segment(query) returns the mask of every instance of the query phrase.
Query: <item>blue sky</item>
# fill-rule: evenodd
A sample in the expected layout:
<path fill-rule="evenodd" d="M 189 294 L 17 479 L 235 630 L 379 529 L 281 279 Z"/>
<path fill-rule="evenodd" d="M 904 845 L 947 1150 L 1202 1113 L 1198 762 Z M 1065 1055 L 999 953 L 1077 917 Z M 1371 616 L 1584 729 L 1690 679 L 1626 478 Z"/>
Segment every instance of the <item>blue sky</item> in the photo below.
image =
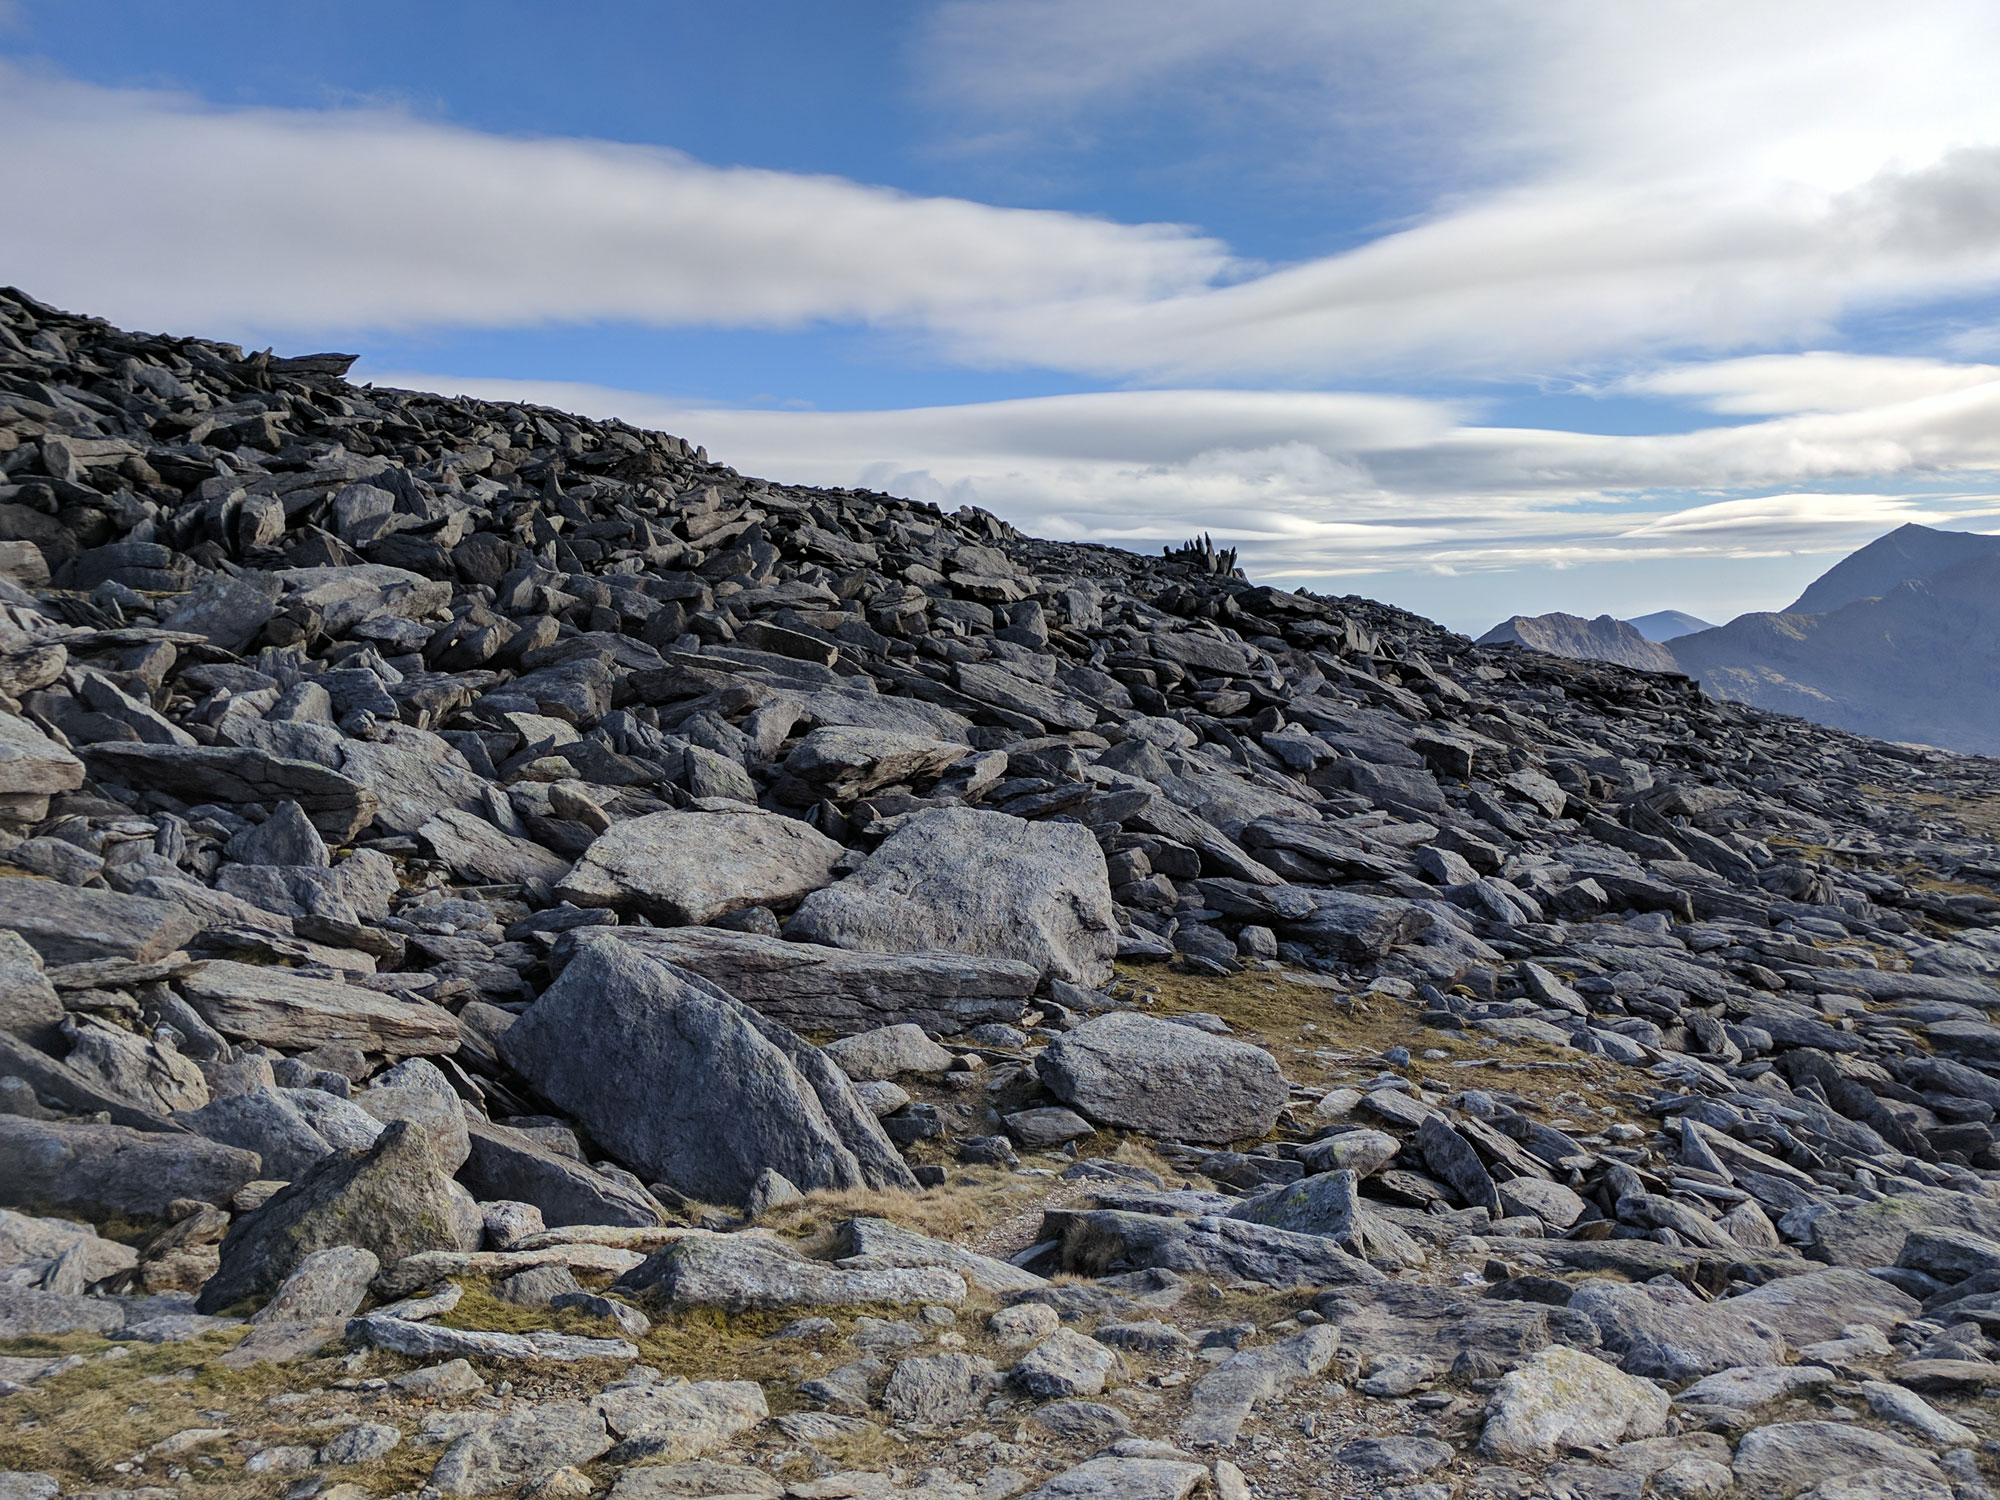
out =
<path fill-rule="evenodd" d="M 130 325 L 363 355 L 356 375 L 617 414 L 684 434 L 745 471 L 981 504 L 1038 533 L 1149 547 L 1203 529 L 1239 544 L 1257 577 L 1382 597 L 1475 631 L 1514 611 L 1733 613 L 1782 605 L 1837 555 L 1905 520 L 1989 531 L 2000 519 L 2000 113 L 2000 11 L 1952 0 L 1901 10 L 1837 0 L 1603 6 L 1579 0 L 1229 0 L 978 0 L 861 4 L 270 4 L 0 0 L 0 136 L 23 211 L 0 223 L 0 280 Z"/>

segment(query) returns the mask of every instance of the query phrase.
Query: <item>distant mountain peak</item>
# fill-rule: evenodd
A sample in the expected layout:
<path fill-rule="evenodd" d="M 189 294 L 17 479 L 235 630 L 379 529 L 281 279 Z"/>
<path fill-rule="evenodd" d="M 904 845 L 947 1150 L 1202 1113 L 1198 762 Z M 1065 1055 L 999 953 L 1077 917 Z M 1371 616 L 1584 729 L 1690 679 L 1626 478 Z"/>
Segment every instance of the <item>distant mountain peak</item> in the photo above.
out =
<path fill-rule="evenodd" d="M 1650 641 L 1632 625 L 1606 614 L 1591 620 L 1559 612 L 1535 616 L 1515 616 L 1499 624 L 1479 638 L 1479 644 L 1513 643 L 1550 654 L 1578 659 L 1601 660 L 1643 670 L 1669 672 L 1679 670 L 1674 657 L 1667 649 Z"/>
<path fill-rule="evenodd" d="M 2000 552 L 2000 536 L 1934 529 L 1917 523 L 1906 523 L 1854 552 L 1819 577 L 1783 612 L 1793 614 L 1826 614 L 1862 600 L 1881 597 L 1903 583 L 1928 576 Z"/>
<path fill-rule="evenodd" d="M 1663 610 L 1625 621 L 1649 641 L 1663 643 L 1688 634 L 1715 628 L 1713 624 L 1683 611 L 1675 610 Z"/>

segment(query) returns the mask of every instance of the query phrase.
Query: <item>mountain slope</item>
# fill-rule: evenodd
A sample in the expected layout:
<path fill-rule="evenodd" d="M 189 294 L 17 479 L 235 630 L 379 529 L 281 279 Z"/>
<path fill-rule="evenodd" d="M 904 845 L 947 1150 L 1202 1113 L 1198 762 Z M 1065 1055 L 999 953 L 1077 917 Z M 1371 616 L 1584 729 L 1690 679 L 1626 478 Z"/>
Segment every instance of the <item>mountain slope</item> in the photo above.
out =
<path fill-rule="evenodd" d="M 1864 599 L 1881 597 L 1905 581 L 1930 576 L 1978 558 L 2000 555 L 2000 536 L 1938 530 L 1915 524 L 1907 524 L 1856 551 L 1815 580 L 1783 614 L 1825 614 Z"/>
<path fill-rule="evenodd" d="M 2000 753 L 2000 556 L 2000 552 L 1893 586 L 1881 596 L 1864 598 L 1827 613 L 1782 612 L 1744 615 L 1722 627 L 1677 639 L 1671 649 L 1683 669 L 1716 695 L 1888 739 L 1927 743 L 1980 753 Z"/>
<path fill-rule="evenodd" d="M 1664 610 L 1625 621 L 1649 641 L 1663 643 L 1693 633 L 1715 628 L 1711 623 L 1680 610 Z"/>
<path fill-rule="evenodd" d="M 1478 638 L 1481 645 L 1514 643 L 1557 656 L 1609 662 L 1648 671 L 1677 671 L 1673 654 L 1648 639 L 1630 624 L 1605 614 L 1592 620 L 1557 612 L 1532 617 L 1515 615 Z"/>

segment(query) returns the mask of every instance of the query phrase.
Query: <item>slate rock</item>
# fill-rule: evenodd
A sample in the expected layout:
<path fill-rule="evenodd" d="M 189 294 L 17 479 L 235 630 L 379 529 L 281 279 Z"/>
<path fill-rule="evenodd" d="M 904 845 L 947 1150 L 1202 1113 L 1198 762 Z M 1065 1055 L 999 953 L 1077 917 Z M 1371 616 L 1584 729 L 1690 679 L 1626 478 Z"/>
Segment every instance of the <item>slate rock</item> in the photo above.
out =
<path fill-rule="evenodd" d="M 55 1040 L 55 1029 L 65 1014 L 59 998 L 46 976 L 42 958 L 19 931 L 0 928 L 0 1030 L 40 1045 Z"/>
<path fill-rule="evenodd" d="M 785 906 L 827 885 L 842 847 L 802 822 L 745 806 L 655 813 L 617 824 L 592 843 L 558 887 L 558 894 L 575 905 L 628 907 L 658 922 L 674 925 L 700 924 L 751 906 Z"/>
<path fill-rule="evenodd" d="M 834 1040 L 822 1050 L 855 1082 L 890 1080 L 905 1076 L 940 1077 L 951 1068 L 955 1055 L 930 1039 L 918 1025 L 905 1023 L 879 1028 Z"/>
<path fill-rule="evenodd" d="M 1033 823 L 1001 813 L 962 808 L 934 808 L 912 814 L 850 878 L 808 897 L 787 927 L 788 936 L 835 947 L 876 952 L 944 951 L 1030 963 L 1039 976 L 1092 987 L 1108 980 L 1118 941 L 1103 853 L 1087 830 L 1076 824 Z"/>
<path fill-rule="evenodd" d="M 1275 1398 L 1323 1372 L 1338 1351 L 1340 1340 L 1337 1326 L 1322 1323 L 1289 1335 L 1268 1346 L 1240 1350 L 1195 1384 L 1190 1396 L 1190 1413 L 1180 1426 L 1180 1438 L 1195 1447 L 1231 1447 L 1236 1441 L 1242 1426 L 1256 1406 Z"/>
<path fill-rule="evenodd" d="M 664 1181 L 703 1201 L 741 1204 L 766 1167 L 806 1190 L 910 1185 L 906 1170 L 844 1077 L 802 1041 L 767 1022 L 711 984 L 612 940 L 583 943 L 560 977 L 499 1040 L 500 1053 L 552 1102 L 576 1115 L 602 1144 L 649 1181 Z"/>
<path fill-rule="evenodd" d="M 1270 1132 L 1290 1092 L 1274 1058 L 1260 1048 L 1131 1012 L 1110 1012 L 1067 1031 L 1037 1057 L 1037 1072 L 1052 1094 L 1090 1119 L 1162 1138 L 1212 1144 L 1259 1138 Z"/>
<path fill-rule="evenodd" d="M 1029 1395 L 1041 1400 L 1062 1400 L 1099 1394 L 1120 1361 L 1108 1347 L 1071 1329 L 1060 1328 L 1028 1352 L 1009 1370 L 1009 1379 Z"/>
<path fill-rule="evenodd" d="M 368 1250 L 387 1266 L 408 1256 L 431 1250 L 471 1250 L 477 1246 L 479 1229 L 464 1222 L 451 1192 L 453 1185 L 433 1137 L 420 1127 L 401 1120 L 387 1128 L 367 1152 L 339 1153 L 323 1160 L 253 1213 L 238 1218 L 223 1241 L 220 1270 L 202 1289 L 199 1309 L 213 1314 L 242 1300 L 273 1292 L 311 1253 L 339 1245 Z"/>
<path fill-rule="evenodd" d="M 1788 1500 L 1827 1481 L 1883 1467 L 1932 1481 L 1942 1481 L 1944 1476 L 1928 1455 L 1899 1438 L 1851 1423 L 1804 1421 L 1763 1426 L 1745 1435 L 1737 1449 L 1733 1467 L 1736 1484 L 1747 1500 Z"/>
<path fill-rule="evenodd" d="M 216 959 L 192 966 L 177 979 L 185 998 L 210 1026 L 229 1039 L 296 1049 L 348 1044 L 366 1051 L 405 1057 L 453 1052 L 459 1044 L 459 1024 L 448 1010 L 425 1001 L 401 999 L 372 990 L 295 973 L 289 970 Z"/>
<path fill-rule="evenodd" d="M 1022 1500 L 1185 1500 L 1209 1479 L 1209 1472 L 1204 1465 L 1169 1459 L 1112 1457 L 1099 1457 L 1059 1473 L 1024 1496 Z"/>
<path fill-rule="evenodd" d="M 122 959 L 140 963 L 151 963 L 184 946 L 203 925 L 184 909 L 167 903 L 108 890 L 80 889 L 49 880 L 0 876 L 0 906 L 9 928 L 34 949 L 46 965 L 62 965 L 105 959 Z"/>
<path fill-rule="evenodd" d="M 800 1307 L 945 1304 L 964 1300 L 967 1282 L 955 1272 L 939 1267 L 893 1268 L 853 1268 L 808 1259 L 782 1242 L 744 1237 L 688 1237 L 652 1254 L 642 1265 L 620 1277 L 613 1289 L 621 1294 L 651 1294 L 668 1307 L 714 1307 L 729 1311 L 778 1311 Z"/>
<path fill-rule="evenodd" d="M 1500 1459 L 1549 1459 L 1565 1448 L 1605 1448 L 1625 1440 L 1652 1437 L 1664 1428 L 1669 1410 L 1668 1396 L 1651 1382 L 1626 1375 L 1587 1354 L 1558 1346 L 1539 1351 L 1527 1364 L 1504 1375 L 1489 1401 L 1479 1446 L 1481 1453 Z"/>
<path fill-rule="evenodd" d="M 1046 1210 L 1041 1239 L 1059 1239 L 1064 1268 L 1088 1275 L 1102 1275 L 1113 1267 L 1156 1268 L 1214 1279 L 1254 1281 L 1278 1288 L 1317 1286 L 1377 1286 L 1384 1274 L 1327 1239 L 1232 1219 L 1204 1216 L 1182 1219 L 1113 1210 Z"/>
<path fill-rule="evenodd" d="M 947 1352 L 935 1355 L 912 1357 L 899 1362 L 890 1376 L 882 1398 L 883 1409 L 897 1422 L 909 1424 L 946 1425 L 978 1417 L 996 1381 L 994 1366 L 985 1359 L 960 1352 Z"/>
<path fill-rule="evenodd" d="M 525 1132 L 474 1118 L 468 1121 L 468 1158 L 458 1177 L 480 1201 L 515 1200 L 534 1206 L 543 1226 L 592 1225 L 651 1227 L 661 1223 L 661 1207 L 652 1197 L 543 1146 L 537 1138 Z"/>
<path fill-rule="evenodd" d="M 944 952 L 868 953 L 698 926 L 679 928 L 616 928 L 614 937 L 714 983 L 764 1015 L 798 1031 L 847 1036 L 893 1024 L 911 1023 L 930 1033 L 950 1035 L 987 1022 L 1012 1022 L 1020 1017 L 1037 985 L 1038 971 L 1027 963 Z"/>
<path fill-rule="evenodd" d="M 181 1198 L 226 1205 L 238 1190 L 261 1174 L 257 1155 L 187 1134 L 137 1131 L 123 1126 L 35 1120 L 0 1113 L 0 1204 L 65 1209 L 94 1218 L 163 1215 L 169 1204 Z"/>

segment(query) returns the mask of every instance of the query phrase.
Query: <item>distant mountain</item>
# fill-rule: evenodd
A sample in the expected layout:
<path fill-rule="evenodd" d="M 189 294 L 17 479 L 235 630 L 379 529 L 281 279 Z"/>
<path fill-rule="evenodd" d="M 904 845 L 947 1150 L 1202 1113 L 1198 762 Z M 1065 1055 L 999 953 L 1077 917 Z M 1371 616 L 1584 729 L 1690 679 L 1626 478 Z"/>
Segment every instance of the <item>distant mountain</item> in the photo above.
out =
<path fill-rule="evenodd" d="M 1883 596 L 1908 580 L 1929 577 L 1976 559 L 2000 555 L 2000 536 L 1938 530 L 1915 524 L 1907 524 L 1861 548 L 1815 580 L 1783 614 L 1825 614 L 1861 600 Z"/>
<path fill-rule="evenodd" d="M 1662 643 L 1696 632 L 1715 628 L 1712 624 L 1682 611 L 1664 610 L 1626 621 L 1650 642 Z"/>
<path fill-rule="evenodd" d="M 1591 621 L 1561 612 L 1534 616 L 1514 616 L 1479 638 L 1479 644 L 1514 643 L 1550 654 L 1572 658 L 1601 660 L 1644 670 L 1673 672 L 1679 669 L 1673 653 L 1651 641 L 1631 624 L 1604 614 Z"/>
<path fill-rule="evenodd" d="M 1681 667 L 1712 694 L 1889 740 L 1911 741 L 1976 753 L 2000 754 L 2000 547 L 1925 577 L 1898 581 L 1878 597 L 1864 597 L 1826 613 L 1748 613 L 1722 627 L 1675 640 L 1672 650 Z M 1847 562 L 1806 591 L 1809 598 Z"/>

